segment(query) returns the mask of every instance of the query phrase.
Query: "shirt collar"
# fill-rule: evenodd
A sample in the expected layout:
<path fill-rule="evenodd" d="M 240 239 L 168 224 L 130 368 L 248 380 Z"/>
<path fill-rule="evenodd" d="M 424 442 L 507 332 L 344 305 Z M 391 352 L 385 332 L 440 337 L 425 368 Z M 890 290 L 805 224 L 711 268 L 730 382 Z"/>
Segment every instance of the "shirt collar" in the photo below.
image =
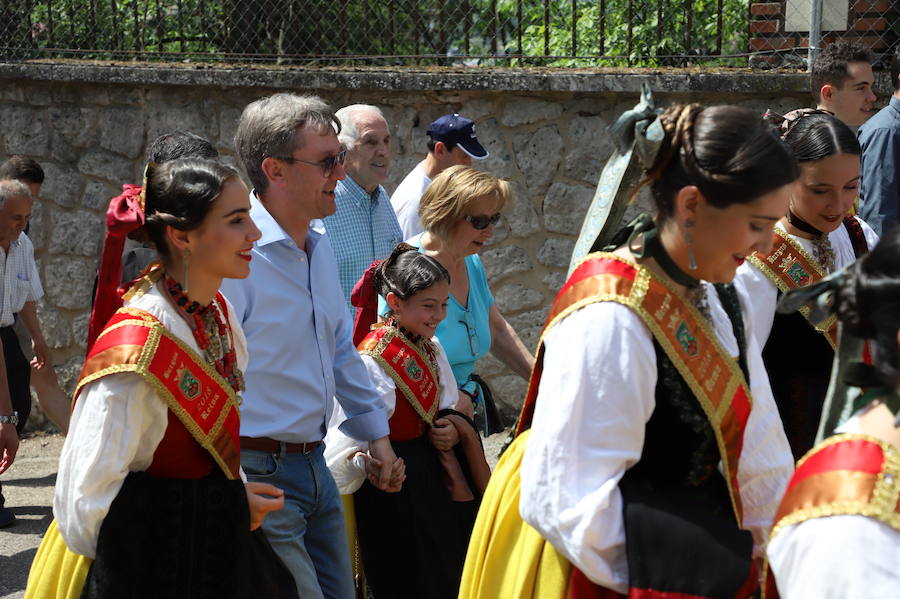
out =
<path fill-rule="evenodd" d="M 381 193 L 386 193 L 380 184 L 373 192 L 369 193 L 353 180 L 353 179 L 349 174 L 342 180 L 338 181 L 338 186 L 343 186 L 349 193 L 351 198 L 357 201 L 361 201 L 366 199 L 374 204 L 377 204 L 381 197 Z"/>
<path fill-rule="evenodd" d="M 893 108 L 899 112 L 900 112 L 900 98 L 896 98 L 898 97 L 892 95 L 889 103 Z"/>
<path fill-rule="evenodd" d="M 250 215 L 257 227 L 261 233 L 260 239 L 256 241 L 256 246 L 260 247 L 277 242 L 284 241 L 293 246 L 296 245 L 293 240 L 284 230 L 267 210 L 254 191 L 250 193 L 251 206 Z M 324 225 L 320 219 L 310 221 L 306 244 L 310 254 L 313 250 L 324 232 Z"/>

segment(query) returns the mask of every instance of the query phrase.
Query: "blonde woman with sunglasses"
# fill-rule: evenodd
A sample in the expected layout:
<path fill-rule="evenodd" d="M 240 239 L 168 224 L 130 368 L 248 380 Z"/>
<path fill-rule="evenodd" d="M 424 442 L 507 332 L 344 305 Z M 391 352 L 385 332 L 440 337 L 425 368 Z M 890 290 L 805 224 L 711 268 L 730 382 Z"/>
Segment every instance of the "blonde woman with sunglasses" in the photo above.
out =
<path fill-rule="evenodd" d="M 495 305 L 484 268 L 478 255 L 491 237 L 511 194 L 509 184 L 488 173 L 464 166 L 454 166 L 440 173 L 427 188 L 420 202 L 419 215 L 425 231 L 407 241 L 436 260 L 448 270 L 451 282 L 447 316 L 436 329 L 436 335 L 446 350 L 460 394 L 460 406 L 468 405 L 470 399 L 478 414 L 491 413 L 491 405 L 484 406 L 487 390 L 475 371 L 476 362 L 490 351 L 518 375 L 527 380 L 533 363 L 533 357 Z M 486 434 L 494 429 L 496 422 L 480 417 L 475 420 Z M 379 304 L 380 314 L 386 313 L 387 308 L 382 299 Z"/>

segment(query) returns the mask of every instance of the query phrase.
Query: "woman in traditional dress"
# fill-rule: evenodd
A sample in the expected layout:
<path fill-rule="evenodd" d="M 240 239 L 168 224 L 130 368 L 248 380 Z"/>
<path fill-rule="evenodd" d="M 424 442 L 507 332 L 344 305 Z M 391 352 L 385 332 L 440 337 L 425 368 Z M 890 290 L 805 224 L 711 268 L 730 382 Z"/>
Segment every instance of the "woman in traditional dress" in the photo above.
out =
<path fill-rule="evenodd" d="M 851 384 L 867 389 L 857 397 L 835 406 L 853 416 L 837 428 L 837 434 L 817 445 L 800 461 L 779 509 L 767 554 L 780 597 L 791 599 L 814 597 L 818 599 L 878 599 L 900 596 L 900 570 L 897 559 L 900 554 L 900 432 L 897 415 L 900 410 L 900 260 L 900 229 L 894 229 L 867 255 L 831 281 L 820 284 L 815 293 L 833 293 L 831 304 L 842 324 L 841 345 L 849 335 L 870 341 L 873 352 L 872 365 L 855 364 L 846 369 Z M 767 599 L 775 597 L 770 586 Z"/>
<path fill-rule="evenodd" d="M 658 211 L 655 221 L 644 216 L 616 237 L 616 251 L 590 254 L 572 273 L 550 309 L 514 442 L 502 456 L 485 494 L 472 537 L 459 597 L 470 599 L 494 597 L 671 597 L 746 598 L 759 586 L 758 565 L 775 509 L 792 469 L 792 459 L 773 401 L 759 350 L 746 331 L 752 324 L 749 298 L 727 285 L 746 256 L 771 246 L 771 228 L 787 209 L 789 186 L 797 177 L 797 166 L 786 147 L 752 111 L 737 107 L 672 106 L 658 117 L 651 111 L 633 130 L 657 141 L 655 154 L 645 154 L 646 174 Z"/>
<path fill-rule="evenodd" d="M 527 379 L 533 362 L 533 357 L 495 305 L 484 268 L 478 254 L 483 250 L 501 217 L 501 212 L 512 196 L 509 184 L 488 173 L 464 166 L 454 166 L 443 171 L 433 180 L 421 198 L 419 213 L 425 232 L 407 241 L 439 262 L 449 271 L 452 280 L 447 315 L 436 332 L 447 353 L 461 397 L 471 399 L 476 411 L 475 420 L 485 435 L 502 430 L 487 386 L 475 372 L 475 364 L 490 351 L 514 372 Z M 379 305 L 379 314 L 386 314 L 387 308 L 382 299 Z"/>
<path fill-rule="evenodd" d="M 800 166 L 800 177 L 792 189 L 788 212 L 776 225 L 772 250 L 754 253 L 736 275 L 754 300 L 754 333 L 762 350 L 773 393 L 794 456 L 797 460 L 813 446 L 829 378 L 836 339 L 836 324 L 834 319 L 819 328 L 810 324 L 807 311 L 775 315 L 775 305 L 783 292 L 816 282 L 853 262 L 877 243 L 877 235 L 865 222 L 850 214 L 858 190 L 860 174 L 860 146 L 854 133 L 838 119 L 825 112 L 803 110 L 789 113 L 785 119 L 769 113 L 766 117 L 777 123 L 783 139 L 791 149 Z"/>
<path fill-rule="evenodd" d="M 460 399 L 450 363 L 435 333 L 447 312 L 450 289 L 450 274 L 438 261 L 403 242 L 375 269 L 372 283 L 389 307 L 386 323 L 372 328 L 358 346 L 371 378 L 390 415 L 390 439 L 395 452 L 405 465 L 405 479 L 398 493 L 383 492 L 366 480 L 359 458 L 366 449 L 333 428 L 329 432 L 329 464 L 344 493 L 359 487 L 354 496 L 357 527 L 366 579 L 376 598 L 456 598 L 469 538 L 480 498 L 491 475 L 472 419 L 457 410 Z"/>
<path fill-rule="evenodd" d="M 239 406 L 247 357 L 246 342 L 226 299 L 217 291 L 224 277 L 245 278 L 249 273 L 250 249 L 260 233 L 249 216 L 248 191 L 234 169 L 209 160 L 185 159 L 148 167 L 143 229 L 163 260 L 151 268 L 125 293 L 125 305 L 112 318 L 88 353 L 76 391 L 70 429 L 61 456 L 54 500 L 54 519 L 35 557 L 26 593 L 28 598 L 89 597 L 296 597 L 292 579 L 257 529 L 267 513 L 283 506 L 283 492 L 271 485 L 243 482 L 239 461 Z"/>

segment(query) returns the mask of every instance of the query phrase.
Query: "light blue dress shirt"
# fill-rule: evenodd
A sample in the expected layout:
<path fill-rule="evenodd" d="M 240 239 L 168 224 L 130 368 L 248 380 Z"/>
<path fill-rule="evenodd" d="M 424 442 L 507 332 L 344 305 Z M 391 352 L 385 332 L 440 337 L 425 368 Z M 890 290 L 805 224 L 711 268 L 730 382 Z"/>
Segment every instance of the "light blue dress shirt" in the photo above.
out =
<path fill-rule="evenodd" d="M 262 234 L 253 249 L 250 276 L 246 279 L 225 279 L 221 291 L 232 302 L 247 339 L 250 358 L 245 377 L 246 387 L 241 408 L 241 436 L 267 437 L 286 442 L 310 442 L 322 439 L 326 431 L 326 419 L 331 416 L 333 398 L 337 399 L 349 418 L 340 427 L 345 434 L 361 441 L 369 441 L 386 436 L 389 430 L 385 408 L 371 383 L 364 365 L 352 342 L 352 324 L 343 303 L 334 256 L 320 222 L 312 221 L 304 248 L 299 248 L 252 193 L 250 214 Z"/>
<path fill-rule="evenodd" d="M 859 128 L 858 136 L 862 150 L 860 192 L 860 215 L 864 221 L 872 227 L 878 235 L 882 236 L 900 221 L 900 99 L 891 96 L 889 105 L 882 109 Z"/>
<path fill-rule="evenodd" d="M 403 239 L 401 228 L 385 190 L 381 185 L 371 195 L 360 187 L 349 175 L 337 183 L 335 191 L 336 212 L 324 219 L 325 227 L 337 260 L 340 282 L 348 309 L 355 316 L 355 308 L 350 305 L 350 295 L 356 283 L 374 260 L 386 258 Z"/>
<path fill-rule="evenodd" d="M 468 298 L 464 298 L 465 305 L 451 294 L 448 303 L 446 317 L 436 328 L 435 335 L 445 350 L 456 380 L 457 387 L 471 393 L 475 392 L 476 384 L 468 379 L 474 371 L 477 360 L 485 356 L 491 348 L 491 335 L 489 313 L 494 301 L 480 257 L 475 253 L 464 258 L 469 282 L 469 291 Z M 421 234 L 406 241 L 422 251 Z M 379 297 L 379 314 L 383 316 L 387 314 L 388 309 L 384 298 Z"/>

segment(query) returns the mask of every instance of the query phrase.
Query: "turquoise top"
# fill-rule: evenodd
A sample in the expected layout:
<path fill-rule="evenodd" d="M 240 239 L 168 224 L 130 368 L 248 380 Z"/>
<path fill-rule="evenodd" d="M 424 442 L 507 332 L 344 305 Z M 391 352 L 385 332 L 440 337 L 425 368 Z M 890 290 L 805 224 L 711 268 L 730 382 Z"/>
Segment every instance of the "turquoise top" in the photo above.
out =
<path fill-rule="evenodd" d="M 436 330 L 436 335 L 447 355 L 458 387 L 472 393 L 476 392 L 476 385 L 468 379 L 475 369 L 476 361 L 486 355 L 491 346 L 491 338 L 489 320 L 489 311 L 494 302 L 482 263 L 478 255 L 474 254 L 465 258 L 469 284 L 468 302 L 462 303 L 450 293 L 446 317 Z M 406 242 L 422 251 L 420 234 Z M 383 298 L 379 297 L 379 314 L 383 316 L 389 311 Z"/>

